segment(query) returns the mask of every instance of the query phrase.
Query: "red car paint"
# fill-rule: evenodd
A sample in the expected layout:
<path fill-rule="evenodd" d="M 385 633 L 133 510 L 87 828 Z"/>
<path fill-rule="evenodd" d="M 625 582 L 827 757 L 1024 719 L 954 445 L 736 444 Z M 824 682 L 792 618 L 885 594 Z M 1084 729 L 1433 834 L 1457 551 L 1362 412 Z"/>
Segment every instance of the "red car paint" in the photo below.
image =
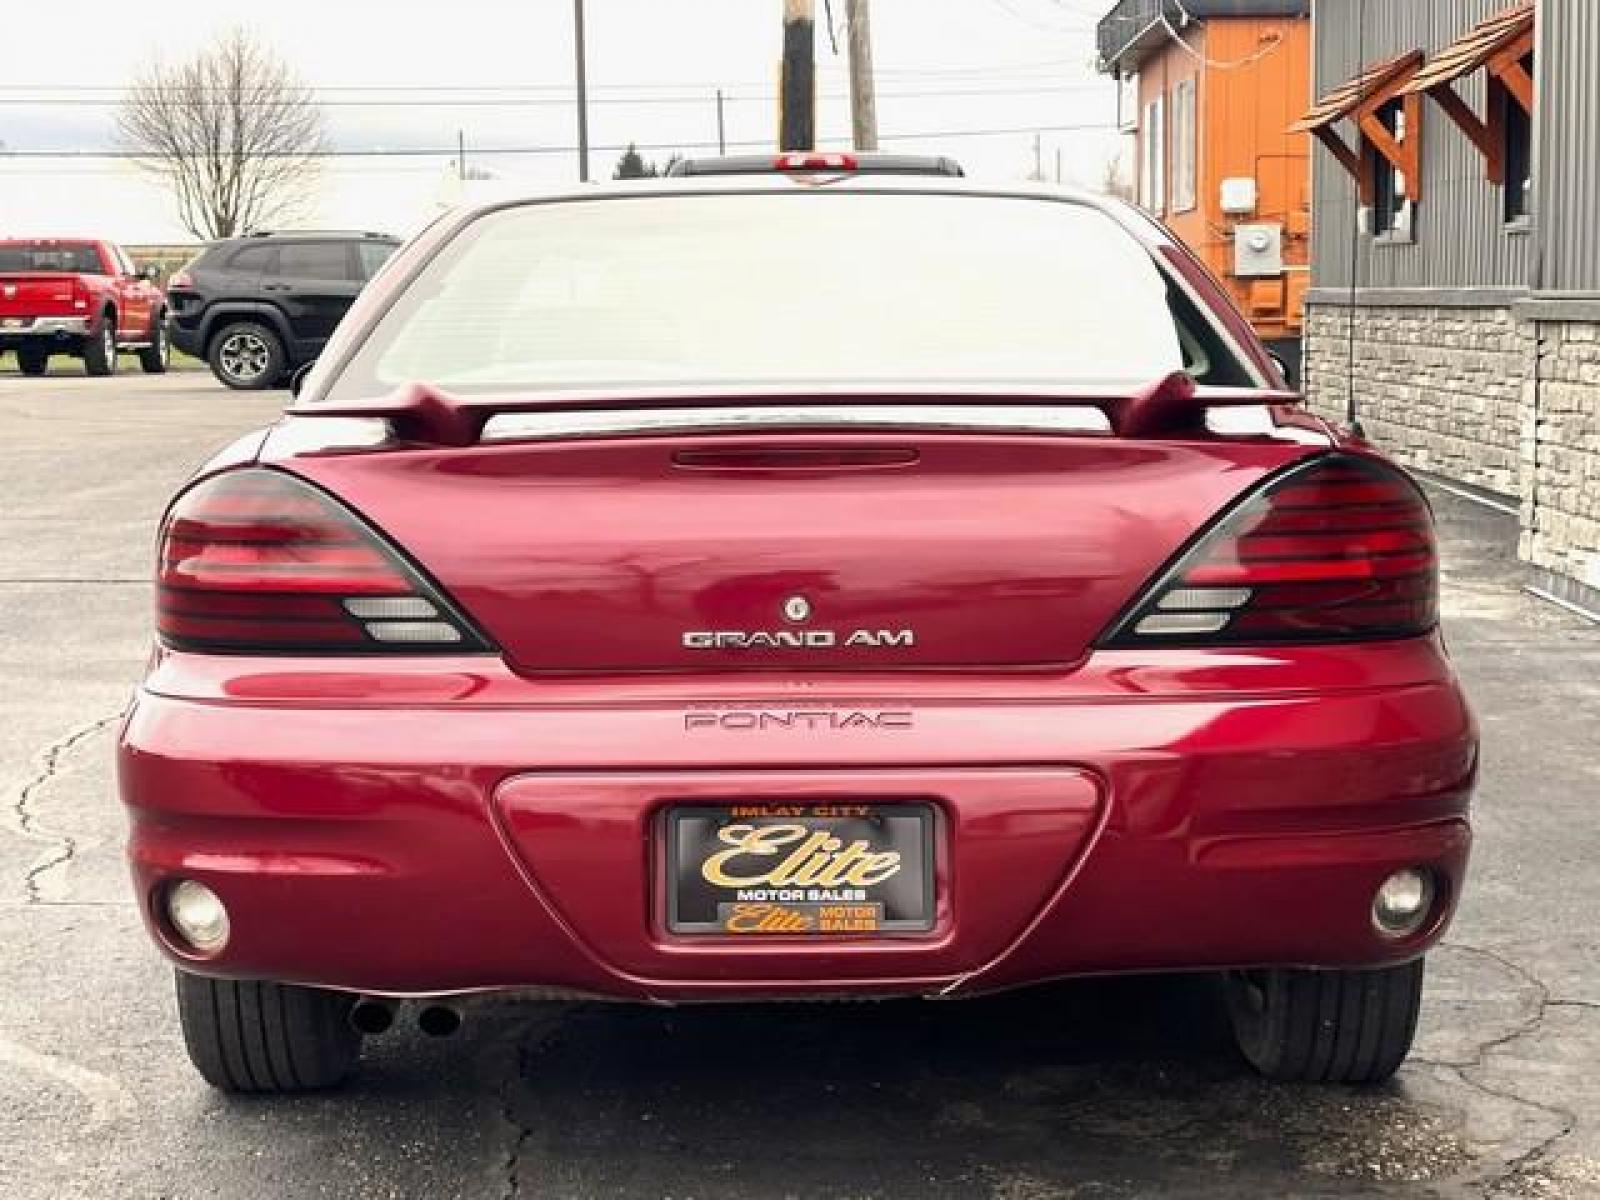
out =
<path fill-rule="evenodd" d="M 914 432 L 669 435 L 533 444 L 442 437 L 368 448 L 293 449 L 312 415 L 263 440 L 245 439 L 206 470 L 223 474 L 255 462 L 315 485 L 383 532 L 495 647 L 487 654 L 228 655 L 159 649 L 120 739 L 119 771 L 136 886 L 156 941 L 185 969 L 399 996 L 542 987 L 655 1001 L 845 994 L 967 994 L 1075 974 L 1248 966 L 1371 966 L 1414 959 L 1442 934 L 1465 873 L 1475 725 L 1436 634 L 1325 644 L 1106 648 L 1106 634 L 1178 551 L 1271 477 L 1339 450 L 1368 455 L 1307 416 L 1280 414 L 1275 436 Z M 927 803 L 936 813 L 934 928 L 886 938 L 674 935 L 665 925 L 663 819 L 672 806 L 710 801 L 787 805 Z M 917 641 L 894 652 L 772 645 L 695 651 L 683 632 L 784 628 L 783 602 L 798 593 L 841 630 L 917 627 Z M 358 303 L 307 388 L 307 411 L 417 268 L 471 216 L 449 218 L 407 248 Z M 211 959 L 187 950 L 160 913 L 164 886 L 181 877 L 209 884 L 229 905 L 232 940 Z M 1405 939 L 1380 936 L 1369 917 L 1374 888 L 1402 867 L 1430 867 L 1441 894 L 1427 925 Z M 1170 258 L 1185 285 L 1237 340 L 1270 402 L 1280 381 L 1212 281 Z M 1157 227 L 1110 209 L 1160 259 L 1172 248 Z M 452 408 L 432 428 L 460 429 Z"/>

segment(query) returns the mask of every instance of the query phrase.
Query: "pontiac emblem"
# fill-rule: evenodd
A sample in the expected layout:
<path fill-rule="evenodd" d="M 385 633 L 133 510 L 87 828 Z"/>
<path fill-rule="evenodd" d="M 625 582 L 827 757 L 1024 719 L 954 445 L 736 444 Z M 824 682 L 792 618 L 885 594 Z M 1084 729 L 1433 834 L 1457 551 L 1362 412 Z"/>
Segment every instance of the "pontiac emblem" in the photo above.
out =
<path fill-rule="evenodd" d="M 782 609 L 784 617 L 789 621 L 796 623 L 803 622 L 810 617 L 812 610 L 810 602 L 802 595 L 794 595 L 785 600 Z"/>

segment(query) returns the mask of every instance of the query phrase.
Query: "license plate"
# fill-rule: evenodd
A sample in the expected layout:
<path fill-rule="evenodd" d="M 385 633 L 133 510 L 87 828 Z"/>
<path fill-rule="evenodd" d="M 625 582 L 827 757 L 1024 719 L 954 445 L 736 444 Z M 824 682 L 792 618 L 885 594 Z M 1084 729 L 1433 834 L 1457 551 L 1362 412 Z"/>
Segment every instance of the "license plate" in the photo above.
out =
<path fill-rule="evenodd" d="M 718 806 L 685 806 L 669 811 L 667 831 L 669 929 L 675 933 L 735 935 L 858 936 L 929 931 L 934 924 L 932 807 L 919 804 L 835 804 L 804 806 L 753 803 Z"/>

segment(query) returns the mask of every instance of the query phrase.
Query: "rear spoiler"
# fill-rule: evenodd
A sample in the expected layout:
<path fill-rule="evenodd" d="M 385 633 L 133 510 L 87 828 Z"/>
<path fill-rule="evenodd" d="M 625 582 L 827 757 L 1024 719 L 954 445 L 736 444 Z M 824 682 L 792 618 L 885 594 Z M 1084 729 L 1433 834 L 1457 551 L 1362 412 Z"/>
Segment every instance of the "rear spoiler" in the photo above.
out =
<path fill-rule="evenodd" d="M 731 394 L 692 392 L 625 397 L 588 394 L 524 397 L 459 396 L 423 383 L 406 384 L 382 399 L 290 404 L 285 414 L 298 418 L 370 418 L 387 420 L 399 439 L 418 444 L 461 448 L 479 443 L 489 419 L 505 414 L 624 408 L 647 409 L 691 400 L 698 405 L 729 407 L 750 402 L 757 396 L 743 391 Z M 1173 437 L 1203 431 L 1207 409 L 1295 405 L 1301 402 L 1300 394 L 1288 391 L 1199 385 L 1186 373 L 1176 372 L 1126 392 L 1095 395 L 1066 390 L 1045 396 L 1030 392 L 1029 398 L 1100 409 L 1115 435 L 1126 438 Z M 931 398 L 925 389 L 915 393 L 864 391 L 850 395 L 828 392 L 824 399 L 833 406 L 850 399 L 872 404 L 927 403 Z M 940 400 L 975 404 L 1000 403 L 1002 396 L 953 394 Z"/>

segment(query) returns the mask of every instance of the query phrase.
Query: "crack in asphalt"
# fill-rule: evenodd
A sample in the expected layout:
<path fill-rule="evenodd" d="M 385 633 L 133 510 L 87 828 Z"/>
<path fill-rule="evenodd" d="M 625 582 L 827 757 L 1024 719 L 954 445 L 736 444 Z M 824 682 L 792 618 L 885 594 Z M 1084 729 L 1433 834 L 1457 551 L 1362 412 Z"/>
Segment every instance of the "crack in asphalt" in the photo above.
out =
<path fill-rule="evenodd" d="M 46 747 L 37 757 L 38 769 L 18 790 L 10 806 L 13 827 L 24 837 L 51 847 L 28 867 L 22 878 L 25 905 L 47 904 L 42 887 L 45 876 L 71 862 L 77 851 L 78 841 L 70 835 L 52 832 L 42 821 L 34 807 L 43 788 L 57 777 L 67 756 L 79 745 L 109 727 L 122 718 L 126 709 L 77 727 Z"/>
<path fill-rule="evenodd" d="M 1582 1000 L 1564 999 L 1551 999 L 1547 1001 L 1546 1008 L 1572 1008 L 1596 1011 L 1600 1011 L 1600 1003 Z"/>
<path fill-rule="evenodd" d="M 1418 1063 L 1448 1070 L 1463 1084 L 1489 1097 L 1531 1108 L 1558 1120 L 1560 1128 L 1521 1154 L 1507 1160 L 1502 1169 L 1483 1180 L 1488 1192 L 1492 1194 L 1513 1183 L 1557 1144 L 1576 1129 L 1578 1122 L 1576 1112 L 1529 1098 L 1513 1091 L 1496 1088 L 1468 1073 L 1484 1069 L 1487 1058 L 1496 1051 L 1541 1029 L 1551 1007 L 1600 1008 L 1587 1002 L 1552 999 L 1549 987 L 1528 968 L 1495 951 L 1462 943 L 1444 942 L 1442 946 L 1488 959 L 1527 983 L 1535 992 L 1536 1004 L 1530 1017 L 1505 1034 L 1485 1040 L 1476 1046 L 1471 1061 L 1463 1063 L 1422 1059 L 1414 1059 Z"/>
<path fill-rule="evenodd" d="M 526 1043 L 524 1039 L 518 1043 L 515 1068 L 501 1090 L 501 1116 L 503 1121 L 515 1130 L 504 1164 L 505 1184 L 502 1200 L 514 1200 L 521 1196 L 521 1157 L 532 1135 L 531 1125 L 518 1116 L 517 1088 L 525 1078 L 525 1073 L 530 1065 Z"/>
<path fill-rule="evenodd" d="M 503 1169 L 505 1184 L 501 1200 L 518 1200 L 523 1195 L 522 1184 L 523 1157 L 534 1135 L 534 1124 L 518 1112 L 526 1098 L 519 1093 L 535 1068 L 535 1058 L 559 1022 L 546 1013 L 530 1015 L 520 1020 L 517 1027 L 515 1064 L 500 1090 L 502 1120 L 516 1132 L 506 1153 Z"/>

